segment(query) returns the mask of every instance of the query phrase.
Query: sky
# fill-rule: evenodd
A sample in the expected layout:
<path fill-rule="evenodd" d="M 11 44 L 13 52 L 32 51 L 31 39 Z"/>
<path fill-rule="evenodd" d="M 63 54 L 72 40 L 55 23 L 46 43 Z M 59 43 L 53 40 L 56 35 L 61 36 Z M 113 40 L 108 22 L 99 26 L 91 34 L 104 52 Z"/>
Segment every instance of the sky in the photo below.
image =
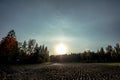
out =
<path fill-rule="evenodd" d="M 96 51 L 102 47 L 107 47 L 107 45 L 111 45 L 115 46 L 116 43 L 120 43 L 120 35 L 119 37 L 120 31 L 120 0 L 0 0 L 0 39 L 1 39 L 6 36 L 8 32 L 12 29 L 14 29 L 16 33 L 17 39 L 19 42 L 23 42 L 24 40 L 28 41 L 30 39 L 35 39 L 39 44 L 47 46 L 50 52 L 50 54 L 55 54 L 55 46 L 60 43 L 62 43 L 66 45 L 69 51 L 69 53 L 74 52 L 72 53 L 82 52 L 86 50 L 89 50 Z"/>

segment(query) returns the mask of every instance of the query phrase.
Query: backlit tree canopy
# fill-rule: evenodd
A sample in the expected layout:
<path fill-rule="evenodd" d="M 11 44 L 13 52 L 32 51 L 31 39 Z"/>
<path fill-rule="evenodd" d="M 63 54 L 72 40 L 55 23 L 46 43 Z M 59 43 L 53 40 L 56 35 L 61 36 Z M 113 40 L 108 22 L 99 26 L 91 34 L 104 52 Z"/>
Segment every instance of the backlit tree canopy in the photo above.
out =
<path fill-rule="evenodd" d="M 8 32 L 8 35 L 4 38 L 2 40 L 0 46 L 0 56 L 2 60 L 7 61 L 13 61 L 11 60 L 15 59 L 16 55 L 17 57 L 18 43 L 16 39 L 14 30 L 10 30 L 12 31 Z"/>
<path fill-rule="evenodd" d="M 41 62 L 45 62 L 49 61 L 49 52 L 46 46 L 45 48 L 43 44 L 43 46 L 40 45 L 40 47 L 38 47 L 38 44 L 35 39 L 31 39 L 27 42 L 28 41 L 24 41 L 24 43 L 19 42 L 19 44 L 16 38 L 15 32 L 16 31 L 12 30 L 8 32 L 7 36 L 0 41 L 0 63 L 17 63 L 15 62 L 20 63 L 30 63 Z"/>

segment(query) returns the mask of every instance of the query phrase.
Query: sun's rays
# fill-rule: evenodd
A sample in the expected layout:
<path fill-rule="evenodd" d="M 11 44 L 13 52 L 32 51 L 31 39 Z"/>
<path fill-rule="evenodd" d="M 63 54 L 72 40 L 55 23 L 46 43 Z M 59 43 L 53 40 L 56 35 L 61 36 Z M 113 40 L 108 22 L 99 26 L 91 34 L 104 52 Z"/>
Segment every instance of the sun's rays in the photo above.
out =
<path fill-rule="evenodd" d="M 57 45 L 56 48 L 56 52 L 58 55 L 62 55 L 67 53 L 67 47 L 62 43 L 61 43 Z"/>

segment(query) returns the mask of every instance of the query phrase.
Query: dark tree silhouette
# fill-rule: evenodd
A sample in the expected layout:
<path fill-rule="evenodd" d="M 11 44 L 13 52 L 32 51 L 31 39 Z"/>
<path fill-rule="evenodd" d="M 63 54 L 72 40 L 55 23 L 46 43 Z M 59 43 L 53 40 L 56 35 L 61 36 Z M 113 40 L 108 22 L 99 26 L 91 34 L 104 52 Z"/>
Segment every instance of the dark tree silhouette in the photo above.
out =
<path fill-rule="evenodd" d="M 99 53 L 99 57 L 101 62 L 105 62 L 105 52 L 103 47 L 102 46 Z"/>
<path fill-rule="evenodd" d="M 118 42 L 114 48 L 115 48 L 114 52 L 115 50 L 114 54 L 115 52 L 114 56 L 114 58 L 116 61 L 120 61 L 120 47 Z"/>
<path fill-rule="evenodd" d="M 13 30 L 9 31 L 7 37 L 16 38 L 15 32 L 16 31 Z"/>
<path fill-rule="evenodd" d="M 111 45 L 108 45 L 106 48 L 106 57 L 108 62 L 111 62 L 112 58 L 112 52 L 113 50 Z"/>

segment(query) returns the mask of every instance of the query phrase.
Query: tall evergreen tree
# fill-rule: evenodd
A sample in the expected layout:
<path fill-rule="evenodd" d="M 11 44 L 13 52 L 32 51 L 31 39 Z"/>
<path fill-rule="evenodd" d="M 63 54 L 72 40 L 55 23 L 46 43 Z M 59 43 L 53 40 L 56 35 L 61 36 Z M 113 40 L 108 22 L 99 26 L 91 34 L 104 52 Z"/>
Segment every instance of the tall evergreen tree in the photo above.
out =
<path fill-rule="evenodd" d="M 103 47 L 101 47 L 99 54 L 100 52 L 99 56 L 100 54 L 99 58 L 100 56 L 100 61 L 104 62 L 105 60 L 105 52 Z"/>

